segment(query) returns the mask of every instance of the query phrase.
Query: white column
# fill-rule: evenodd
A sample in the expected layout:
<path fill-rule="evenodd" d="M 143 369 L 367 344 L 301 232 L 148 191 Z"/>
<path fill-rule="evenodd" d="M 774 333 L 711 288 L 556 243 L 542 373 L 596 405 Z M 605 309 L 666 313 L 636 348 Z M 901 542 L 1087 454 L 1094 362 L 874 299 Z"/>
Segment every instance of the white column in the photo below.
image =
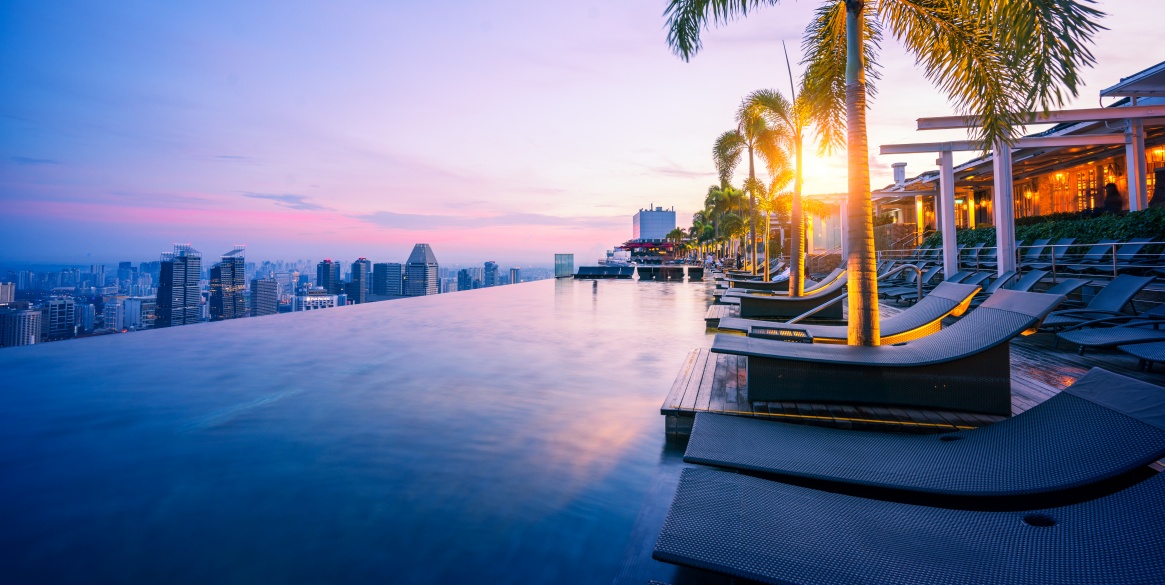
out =
<path fill-rule="evenodd" d="M 1127 187 L 1130 211 L 1139 211 L 1147 208 L 1146 158 L 1145 154 L 1143 121 L 1139 119 L 1130 119 L 1125 132 L 1126 144 L 1126 169 Z"/>
<path fill-rule="evenodd" d="M 994 150 L 994 180 L 993 211 L 997 243 L 998 274 L 1002 275 L 1006 272 L 1014 270 L 1016 257 L 1012 163 L 1012 156 L 1010 147 L 1001 141 L 997 141 Z"/>
<path fill-rule="evenodd" d="M 839 204 L 841 239 L 840 252 L 841 262 L 841 266 L 846 266 L 849 250 L 849 240 L 847 236 L 848 232 L 848 224 L 847 201 L 843 198 Z"/>
<path fill-rule="evenodd" d="M 953 154 L 949 149 L 940 153 L 940 195 L 936 202 L 941 201 L 940 228 L 942 236 L 943 248 L 944 278 L 948 278 L 958 272 L 957 239 L 954 208 L 955 188 Z M 936 205 L 936 214 L 939 211 Z"/>

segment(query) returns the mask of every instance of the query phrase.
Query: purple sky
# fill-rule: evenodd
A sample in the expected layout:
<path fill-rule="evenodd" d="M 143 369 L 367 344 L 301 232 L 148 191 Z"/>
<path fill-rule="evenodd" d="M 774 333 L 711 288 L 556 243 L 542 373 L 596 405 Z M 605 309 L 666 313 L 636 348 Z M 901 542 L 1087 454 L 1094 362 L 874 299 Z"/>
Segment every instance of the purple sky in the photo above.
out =
<path fill-rule="evenodd" d="M 787 40 L 796 64 L 802 31 L 816 2 L 789 2 L 706 34 L 703 51 L 686 65 L 666 48 L 662 1 L 557 3 L 482 0 L 473 2 L 201 2 L 182 7 L 156 2 L 5 2 L 0 13 L 0 260 L 79 262 L 153 259 L 176 242 L 189 242 L 210 256 L 245 242 L 250 259 L 352 257 L 403 261 L 415 242 L 429 242 L 442 262 L 550 262 L 554 252 L 574 252 L 582 265 L 631 235 L 631 214 L 650 203 L 675 207 L 685 227 L 715 177 L 709 154 L 715 136 L 731 127 L 733 111 L 746 92 L 769 86 L 788 91 L 780 40 Z M 917 133 L 914 118 L 951 113 L 947 105 L 892 41 L 883 50 L 881 92 L 869 115 L 871 145 L 962 138 L 962 133 Z M 1097 106 L 1097 91 L 1162 59 L 1157 4 L 1130 0 L 1100 4 L 1110 15 L 1094 49 L 1099 62 L 1075 106 Z M 844 156 L 809 161 L 806 191 L 824 194 L 845 190 Z M 908 157 L 872 157 L 875 186 L 889 182 L 889 163 L 904 159 L 911 175 L 934 167 L 933 154 Z"/>

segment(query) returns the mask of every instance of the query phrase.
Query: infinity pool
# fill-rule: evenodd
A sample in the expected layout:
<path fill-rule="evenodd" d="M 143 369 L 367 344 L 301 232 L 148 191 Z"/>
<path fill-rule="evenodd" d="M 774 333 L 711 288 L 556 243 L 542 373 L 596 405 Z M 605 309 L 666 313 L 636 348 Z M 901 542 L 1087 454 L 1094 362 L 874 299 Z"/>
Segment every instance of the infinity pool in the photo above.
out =
<path fill-rule="evenodd" d="M 609 583 L 621 576 L 670 575 L 645 559 L 676 483 L 682 448 L 666 445 L 659 407 L 689 349 L 710 343 L 702 320 L 711 285 L 692 283 L 549 281 L 306 313 L 257 318 L 0 350 L 0 571 L 5 582 L 272 583 Z"/>

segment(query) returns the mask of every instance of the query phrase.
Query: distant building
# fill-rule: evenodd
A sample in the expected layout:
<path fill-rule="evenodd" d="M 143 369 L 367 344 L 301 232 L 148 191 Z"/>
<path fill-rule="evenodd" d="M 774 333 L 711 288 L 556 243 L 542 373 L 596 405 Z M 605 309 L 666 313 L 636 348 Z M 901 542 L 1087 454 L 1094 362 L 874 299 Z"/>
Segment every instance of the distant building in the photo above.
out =
<path fill-rule="evenodd" d="M 329 294 L 326 290 L 321 287 L 315 287 L 302 294 L 296 296 L 293 311 L 309 311 L 336 307 L 338 300 L 337 295 Z"/>
<path fill-rule="evenodd" d="M 124 320 L 121 328 L 140 330 L 155 328 L 157 299 L 153 297 L 132 297 L 125 299 L 122 303 Z M 111 328 L 107 321 L 106 328 Z"/>
<path fill-rule="evenodd" d="M 379 296 L 403 296 L 403 265 L 399 263 L 378 263 L 373 266 L 373 294 Z"/>
<path fill-rule="evenodd" d="M 484 265 L 484 270 L 483 287 L 492 287 L 498 285 L 498 266 L 496 262 L 488 261 Z"/>
<path fill-rule="evenodd" d="M 157 315 L 155 326 L 159 328 L 197 323 L 200 319 L 201 294 L 199 284 L 201 273 L 201 253 L 188 245 L 175 245 L 173 253 L 163 254 L 160 264 L 157 303 Z"/>
<path fill-rule="evenodd" d="M 633 216 L 633 240 L 664 240 L 669 232 L 676 228 L 676 216 L 674 208 L 665 211 L 662 207 L 650 207 L 646 209 L 641 209 Z"/>
<path fill-rule="evenodd" d="M 473 282 L 470 273 L 468 269 L 459 269 L 457 276 L 457 291 L 471 290 L 473 287 Z"/>
<path fill-rule="evenodd" d="M 367 302 L 367 297 L 370 275 L 371 263 L 365 258 L 361 258 L 352 263 L 351 269 L 351 280 L 347 288 L 347 295 L 353 304 L 362 304 Z"/>
<path fill-rule="evenodd" d="M 16 284 L 12 282 L 4 282 L 0 284 L 0 305 L 5 305 L 13 303 L 15 299 Z"/>
<path fill-rule="evenodd" d="M 520 282 L 520 270 L 517 266 L 510 269 L 510 284 L 516 284 Z"/>
<path fill-rule="evenodd" d="M 439 265 L 434 253 L 429 244 L 416 244 L 406 264 L 405 283 L 405 296 L 421 296 L 439 294 Z"/>
<path fill-rule="evenodd" d="M 325 290 L 328 294 L 337 295 L 341 293 L 340 268 L 340 264 L 329 259 L 326 259 L 317 264 L 317 277 L 316 286 Z"/>
<path fill-rule="evenodd" d="M 9 347 L 38 344 L 42 339 L 41 311 L 31 309 L 0 308 L 0 347 Z"/>
<path fill-rule="evenodd" d="M 81 331 L 90 332 L 94 330 L 95 320 L 95 308 L 93 304 L 85 303 L 77 303 L 75 306 L 75 321 L 78 327 Z"/>
<path fill-rule="evenodd" d="M 254 317 L 277 314 L 279 306 L 278 288 L 278 282 L 274 279 L 255 279 L 251 281 L 251 316 Z"/>
<path fill-rule="evenodd" d="M 75 301 L 71 298 L 51 298 L 41 306 L 41 336 L 43 340 L 54 340 L 74 337 L 76 324 Z"/>
<path fill-rule="evenodd" d="M 128 328 L 125 322 L 125 308 L 123 303 L 110 302 L 105 305 L 103 311 L 103 328 L 108 330 L 121 331 Z"/>
<path fill-rule="evenodd" d="M 555 278 L 569 278 L 573 276 L 574 272 L 574 254 L 554 254 L 554 260 L 555 264 L 554 273 Z"/>
<path fill-rule="evenodd" d="M 236 246 L 233 250 L 222 255 L 221 262 L 211 269 L 210 280 L 210 296 L 209 317 L 211 321 L 217 321 L 246 317 L 245 278 L 245 264 L 244 255 L 245 249 L 241 246 Z"/>

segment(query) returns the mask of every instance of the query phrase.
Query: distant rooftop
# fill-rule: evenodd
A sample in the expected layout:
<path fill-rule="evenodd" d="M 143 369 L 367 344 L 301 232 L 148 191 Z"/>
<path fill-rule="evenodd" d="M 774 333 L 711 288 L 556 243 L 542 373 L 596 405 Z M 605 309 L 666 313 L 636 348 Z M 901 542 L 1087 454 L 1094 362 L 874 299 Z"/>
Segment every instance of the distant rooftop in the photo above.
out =
<path fill-rule="evenodd" d="M 414 248 L 407 261 L 408 264 L 438 264 L 435 254 L 429 244 L 425 243 L 418 243 Z"/>

